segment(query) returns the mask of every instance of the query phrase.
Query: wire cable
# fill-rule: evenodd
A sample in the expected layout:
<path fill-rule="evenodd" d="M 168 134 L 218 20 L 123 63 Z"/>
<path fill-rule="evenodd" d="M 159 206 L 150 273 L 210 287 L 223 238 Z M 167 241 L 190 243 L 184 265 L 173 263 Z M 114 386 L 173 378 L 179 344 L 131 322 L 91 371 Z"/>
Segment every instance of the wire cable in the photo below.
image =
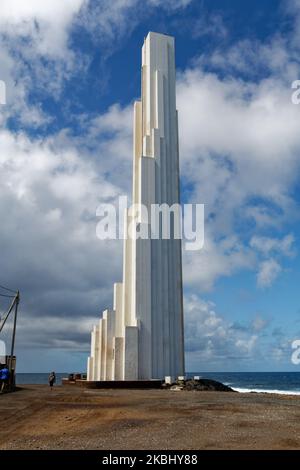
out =
<path fill-rule="evenodd" d="M 0 289 L 1 288 L 5 290 L 9 291 L 16 294 L 17 292 L 11 289 L 4 286 L 0 285 Z"/>

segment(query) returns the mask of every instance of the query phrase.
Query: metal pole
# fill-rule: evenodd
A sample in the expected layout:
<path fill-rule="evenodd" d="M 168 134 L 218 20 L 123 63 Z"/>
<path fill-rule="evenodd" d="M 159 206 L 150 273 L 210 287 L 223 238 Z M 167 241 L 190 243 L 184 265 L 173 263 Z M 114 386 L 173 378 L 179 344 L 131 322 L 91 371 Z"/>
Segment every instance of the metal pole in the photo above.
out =
<path fill-rule="evenodd" d="M 15 302 L 15 308 L 14 321 L 13 330 L 11 347 L 10 366 L 10 374 L 11 384 L 13 387 L 14 383 L 14 379 L 12 375 L 13 358 L 14 354 L 15 339 L 16 333 L 17 316 L 18 308 L 20 297 L 19 290 L 18 290 L 16 295 Z"/>
<path fill-rule="evenodd" d="M 1 322 L 2 320 L 2 322 L 0 326 L 0 334 L 2 330 L 3 329 L 6 322 L 9 316 L 15 305 L 16 298 L 15 296 L 8 310 L 5 315 L 2 319 Z"/>

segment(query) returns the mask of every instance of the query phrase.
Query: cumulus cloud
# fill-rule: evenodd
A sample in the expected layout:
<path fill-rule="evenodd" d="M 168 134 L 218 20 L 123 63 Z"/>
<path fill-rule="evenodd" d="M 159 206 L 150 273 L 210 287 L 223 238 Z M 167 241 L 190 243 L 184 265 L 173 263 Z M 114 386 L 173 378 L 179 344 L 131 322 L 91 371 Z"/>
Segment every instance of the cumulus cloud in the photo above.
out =
<path fill-rule="evenodd" d="M 73 68 L 75 55 L 69 43 L 70 33 L 74 23 L 83 27 L 93 26 L 85 23 L 86 15 L 92 13 L 91 2 L 81 0 L 62 2 L 16 1 L 9 2 L 3 1 L 0 6 L 1 77 L 7 85 L 8 93 L 7 107 L 1 109 L 0 154 L 1 217 L 3 227 L 0 233 L 1 267 L 8 285 L 21 289 L 22 315 L 20 322 L 20 346 L 73 348 L 81 342 L 87 349 L 90 327 L 89 317 L 97 318 L 102 310 L 112 303 L 112 283 L 121 279 L 122 245 L 118 242 L 100 242 L 96 237 L 96 208 L 100 202 L 114 201 L 119 194 L 128 193 L 130 189 L 132 144 L 132 105 L 122 109 L 119 105 L 113 105 L 103 115 L 95 116 L 79 115 L 81 134 L 77 135 L 69 129 L 62 129 L 57 134 L 43 138 L 30 136 L 24 132 L 14 132 L 5 128 L 10 117 L 18 116 L 19 125 L 26 125 L 30 131 L 36 126 L 40 127 L 51 119 L 39 106 L 30 104 L 29 94 L 34 86 L 47 88 L 47 93 L 60 92 L 62 80 L 69 78 Z M 128 10 L 136 2 L 124 1 L 111 3 L 103 1 L 94 13 L 104 41 L 110 32 L 104 28 L 106 23 L 112 24 L 115 32 L 125 26 Z M 168 2 L 164 7 L 174 9 L 184 6 L 185 2 Z M 81 56 L 76 55 L 76 70 L 81 67 Z"/>
<path fill-rule="evenodd" d="M 190 286 L 196 287 L 202 291 L 210 291 L 213 289 L 216 279 L 223 276 L 227 277 L 234 274 L 243 269 L 252 269 L 255 265 L 255 257 L 251 251 L 240 242 L 237 236 L 233 235 L 216 240 L 213 233 L 210 233 L 206 223 L 204 248 L 200 251 L 194 251 L 192 252 L 184 251 L 183 256 L 184 263 L 183 268 L 183 272 L 184 282 Z"/>
<path fill-rule="evenodd" d="M 0 210 L 2 225 L 0 235 L 1 267 L 8 285 L 19 288 L 22 294 L 22 307 L 28 317 L 28 327 L 33 317 L 66 316 L 94 315 L 112 302 L 112 283 L 119 280 L 121 276 L 121 243 L 117 241 L 101 242 L 96 238 L 96 208 L 100 202 L 115 201 L 118 195 L 123 193 L 121 188 L 107 179 L 106 174 L 109 168 L 113 173 L 113 164 L 117 165 L 107 153 L 103 153 L 97 162 L 88 158 L 88 151 L 85 155 L 69 142 L 62 146 L 59 138 L 36 139 L 32 140 L 24 134 L 15 135 L 3 129 L 0 133 L 0 170 L 1 199 Z M 103 116 L 104 121 L 111 118 Z"/>
<path fill-rule="evenodd" d="M 86 58 L 82 54 L 77 56 L 69 46 L 69 35 L 75 17 L 79 12 L 86 0 L 67 0 L 63 2 L 56 0 L 51 2 L 31 0 L 24 2 L 20 0 L 3 0 L 0 5 L 0 59 L 1 63 L 0 78 L 5 81 L 7 88 L 7 105 L 2 115 L 3 124 L 10 118 L 14 119 L 21 125 L 30 128 L 49 124 L 52 118 L 43 111 L 39 102 L 31 102 L 29 96 L 32 91 L 43 90 L 57 99 L 60 95 L 66 80 L 75 66 L 80 70 L 86 66 Z"/>
<path fill-rule="evenodd" d="M 62 129 L 54 135 L 43 138 L 5 129 L 9 117 L 18 115 L 21 125 L 41 126 L 51 119 L 38 104 L 32 104 L 28 98 L 34 83 L 58 98 L 64 81 L 70 79 L 75 68 L 85 70 L 89 59 L 75 53 L 70 42 L 72 28 L 84 28 L 100 46 L 114 43 L 113 48 L 120 45 L 123 37 L 131 32 L 143 14 L 136 0 L 101 1 L 97 2 L 78 0 L 61 2 L 2 0 L 0 7 L 1 77 L 8 85 L 8 105 L 0 116 L 1 131 L 0 180 L 1 193 L 0 214 L 3 225 L 0 235 L 1 266 L 8 284 L 21 289 L 23 314 L 21 329 L 24 343 L 71 349 L 87 347 L 89 326 L 103 308 L 111 304 L 112 283 L 121 278 L 121 243 L 100 243 L 95 236 L 95 210 L 100 201 L 114 201 L 118 195 L 130 191 L 131 167 L 132 107 L 115 104 L 100 116 L 77 115 L 81 130 L 80 135 L 70 129 Z M 177 92 L 179 115 L 182 182 L 190 201 L 205 203 L 206 220 L 204 249 L 199 253 L 184 253 L 184 281 L 188 288 L 200 292 L 212 290 L 217 279 L 247 270 L 257 273 L 257 285 L 263 288 L 271 286 L 284 268 L 284 257 L 293 255 L 294 235 L 284 232 L 284 221 L 292 219 L 296 206 L 292 192 L 299 170 L 299 107 L 291 105 L 289 80 L 297 78 L 300 70 L 295 48 L 300 15 L 295 15 L 294 29 L 286 39 L 277 34 L 266 42 L 247 40 L 196 58 L 190 66 L 179 74 Z M 197 295 L 188 295 L 186 301 L 186 334 L 188 354 L 203 361 L 247 360 L 258 351 L 259 334 L 268 323 L 260 315 L 249 325 L 234 325 L 217 313 L 215 305 L 204 301 Z M 171 12 L 189 5 L 189 0 L 147 0 L 147 8 L 163 8 Z M 209 26 L 225 37 L 227 31 L 221 18 L 216 18 Z M 289 1 L 289 7 L 299 12 L 299 1 Z M 200 23 L 197 35 L 205 33 Z M 282 234 L 275 233 L 279 226 Z"/>
<path fill-rule="evenodd" d="M 297 157 L 300 145 L 298 133 L 299 108 L 290 104 L 290 90 L 273 80 L 255 85 L 242 82 L 238 79 L 224 80 L 213 74 L 207 74 L 198 69 L 186 71 L 181 78 L 178 89 L 178 106 L 180 113 L 180 121 L 183 173 L 196 184 L 195 193 L 201 186 L 204 198 L 216 205 L 219 201 L 218 194 L 222 191 L 222 208 L 239 206 L 254 195 L 267 199 L 284 208 L 288 203 L 288 185 L 295 182 L 299 162 Z M 206 190 L 209 181 L 215 181 L 210 191 Z M 197 165 L 203 171 L 195 173 L 192 169 Z M 267 177 L 269 185 L 264 184 Z"/>
<path fill-rule="evenodd" d="M 172 13 L 178 10 L 186 8 L 193 0 L 146 0 L 142 2 L 139 0 L 115 0 L 112 2 L 109 0 L 91 0 L 86 1 L 80 13 L 76 20 L 76 24 L 80 27 L 85 28 L 90 37 L 103 45 L 104 44 L 109 48 L 103 51 L 104 55 L 110 55 L 119 44 L 119 42 L 126 34 L 127 38 L 140 21 L 157 9 Z"/>
<path fill-rule="evenodd" d="M 52 118 L 44 113 L 39 103 L 31 103 L 28 97 L 33 89 L 49 96 L 58 101 L 63 93 L 65 85 L 75 74 L 82 79 L 93 59 L 86 50 L 74 49 L 71 34 L 80 32 L 94 40 L 100 53 L 99 66 L 103 71 L 102 87 L 105 88 L 110 73 L 105 64 L 107 59 L 122 43 L 123 37 L 129 35 L 149 10 L 153 12 L 157 8 L 162 8 L 166 11 L 174 11 L 187 6 L 191 0 L 148 0 L 144 2 L 137 0 L 116 0 L 112 2 L 108 0 L 56 0 L 50 1 L 29 0 L 25 2 L 21 0 L 3 0 L 0 5 L 0 78 L 7 84 L 8 96 L 7 105 L 2 120 L 12 117 L 18 120 L 20 125 L 33 126 L 48 125 Z"/>
<path fill-rule="evenodd" d="M 295 238 L 293 234 L 289 234 L 282 238 L 283 239 L 269 237 L 265 237 L 253 236 L 250 241 L 250 246 L 258 250 L 265 255 L 269 255 L 268 254 L 273 252 L 283 254 L 287 256 L 293 255 L 292 245 L 294 244 Z"/>
<path fill-rule="evenodd" d="M 184 8 L 188 6 L 192 1 L 193 0 L 148 0 L 149 4 L 158 7 L 156 6 L 160 6 L 164 8 L 168 8 L 174 10 Z"/>
<path fill-rule="evenodd" d="M 259 270 L 257 274 L 257 285 L 262 288 L 269 287 L 272 285 L 272 284 L 276 279 L 282 270 L 282 268 L 278 262 L 274 259 L 272 258 L 261 262 L 259 266 Z"/>
<path fill-rule="evenodd" d="M 68 37 L 68 31 L 72 23 L 74 16 L 78 13 L 86 0 L 66 0 L 62 1 L 58 0 L 47 1 L 31 0 L 24 1 L 20 0 L 2 0 L 0 6 L 0 22 L 1 34 L 11 35 L 15 38 L 19 36 L 21 38 L 30 37 L 30 47 L 34 47 L 38 53 L 49 55 L 63 56 L 66 52 Z"/>
<path fill-rule="evenodd" d="M 204 366 L 209 362 L 212 366 L 216 365 L 222 368 L 228 358 L 233 361 L 243 361 L 251 359 L 257 344 L 258 335 L 247 328 L 243 329 L 234 327 L 221 316 L 217 314 L 214 303 L 202 300 L 199 296 L 192 294 L 185 297 L 185 326 L 186 348 L 188 357 L 197 358 L 197 363 L 200 368 Z"/>
<path fill-rule="evenodd" d="M 294 235 L 286 233 L 281 240 L 264 236 L 265 229 L 284 230 L 284 223 L 294 218 L 298 210 L 293 195 L 299 169 L 300 141 L 298 127 L 300 108 L 291 104 L 290 95 L 290 80 L 296 76 L 300 69 L 288 42 L 277 35 L 266 44 L 261 43 L 243 42 L 207 57 L 203 56 L 179 76 L 177 100 L 179 112 L 182 175 L 188 188 L 191 201 L 205 203 L 206 227 L 205 247 L 191 263 L 199 266 L 188 273 L 202 287 L 207 288 L 206 279 L 211 286 L 219 276 L 245 268 L 253 268 L 265 253 L 276 251 L 283 256 L 290 256 Z M 262 264 L 260 268 L 259 285 L 271 283 L 271 277 L 266 274 L 267 266 L 273 273 L 272 281 L 279 273 L 278 262 Z M 256 69 L 255 81 L 251 76 L 254 61 L 264 65 L 267 76 Z M 235 247 L 231 251 L 225 250 L 226 240 L 230 244 L 233 232 L 235 236 Z M 203 284 L 203 272 L 208 274 Z M 212 263 L 207 262 L 207 252 Z M 247 75 L 241 74 L 241 66 Z"/>
<path fill-rule="evenodd" d="M 259 332 L 266 328 L 266 327 L 268 324 L 268 320 L 264 318 L 257 314 L 253 321 L 251 326 L 255 332 Z"/>
<path fill-rule="evenodd" d="M 193 26 L 192 31 L 193 37 L 196 38 L 209 35 L 215 38 L 219 38 L 223 39 L 228 36 L 228 30 L 224 22 L 222 15 L 218 13 L 208 15 L 204 13 L 199 17 L 201 18 L 197 18 Z"/>

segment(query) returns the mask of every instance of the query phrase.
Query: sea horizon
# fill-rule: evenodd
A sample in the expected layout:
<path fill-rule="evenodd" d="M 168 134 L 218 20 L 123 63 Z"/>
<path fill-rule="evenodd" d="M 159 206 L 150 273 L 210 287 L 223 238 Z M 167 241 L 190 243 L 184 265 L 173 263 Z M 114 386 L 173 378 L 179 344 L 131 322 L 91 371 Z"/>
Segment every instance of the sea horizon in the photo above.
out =
<path fill-rule="evenodd" d="M 187 372 L 186 376 L 190 378 L 197 376 L 214 380 L 221 382 L 235 390 L 242 393 L 250 392 L 265 393 L 274 393 L 288 395 L 300 395 L 300 372 L 284 372 Z M 21 372 L 16 374 L 16 381 L 17 385 L 43 384 L 47 384 L 49 372 L 31 373 Z M 60 385 L 63 378 L 68 376 L 70 372 L 57 372 L 57 385 Z M 78 372 L 83 374 L 86 372 Z"/>

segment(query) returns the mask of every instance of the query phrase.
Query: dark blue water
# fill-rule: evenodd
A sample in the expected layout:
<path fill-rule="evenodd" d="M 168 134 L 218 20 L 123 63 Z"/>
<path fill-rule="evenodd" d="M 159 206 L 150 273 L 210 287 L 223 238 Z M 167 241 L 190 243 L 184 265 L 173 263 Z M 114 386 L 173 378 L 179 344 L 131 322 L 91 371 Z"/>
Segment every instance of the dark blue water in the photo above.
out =
<path fill-rule="evenodd" d="M 238 391 L 243 392 L 255 391 L 258 392 L 269 392 L 285 394 L 300 394 L 300 372 L 238 372 L 228 373 L 222 372 L 218 373 L 212 372 L 207 373 L 192 373 L 186 374 L 190 377 L 198 375 L 204 378 L 214 379 L 223 383 Z"/>
<path fill-rule="evenodd" d="M 49 373 L 17 373 L 16 376 L 16 381 L 17 385 L 34 384 L 48 384 L 48 379 Z M 61 381 L 63 377 L 64 378 L 68 377 L 69 373 L 56 373 L 56 385 L 61 385 Z"/>
<path fill-rule="evenodd" d="M 253 391 L 262 392 L 269 392 L 287 394 L 300 394 L 300 372 L 237 372 L 231 373 L 219 372 L 207 372 L 205 373 L 197 372 L 187 374 L 190 378 L 195 375 L 219 381 L 231 387 L 236 390 L 243 392 Z M 48 373 L 31 374 L 19 373 L 17 375 L 17 384 L 48 384 Z M 61 384 L 61 379 L 68 376 L 68 373 L 57 373 L 57 385 Z"/>

